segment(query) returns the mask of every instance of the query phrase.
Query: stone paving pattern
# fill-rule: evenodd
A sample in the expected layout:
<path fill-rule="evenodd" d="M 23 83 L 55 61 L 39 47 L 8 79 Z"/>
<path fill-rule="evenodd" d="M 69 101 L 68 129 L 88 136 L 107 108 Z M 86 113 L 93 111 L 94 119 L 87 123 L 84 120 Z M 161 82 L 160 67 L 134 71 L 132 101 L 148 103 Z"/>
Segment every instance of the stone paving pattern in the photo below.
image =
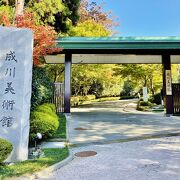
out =
<path fill-rule="evenodd" d="M 102 102 L 94 103 L 90 105 L 85 105 L 80 108 L 76 108 L 72 109 L 72 115 L 68 118 L 69 140 L 71 144 L 89 143 L 96 142 L 105 142 L 115 140 L 132 138 L 137 137 L 141 137 L 147 135 L 152 135 L 173 133 L 180 132 L 180 117 L 168 117 L 164 116 L 164 113 L 160 113 L 142 112 L 136 111 L 136 101 L 128 100 L 130 101 L 124 100 L 119 101 L 107 102 Z M 88 130 L 76 130 L 76 128 L 85 128 Z"/>
<path fill-rule="evenodd" d="M 135 103 L 131 101 L 117 101 L 115 102 L 109 102 L 95 103 L 92 105 L 87 105 L 77 109 L 73 109 L 72 117 L 68 117 L 69 139 L 72 144 L 76 144 L 78 147 L 70 149 L 73 153 L 73 154 L 84 151 L 93 151 L 97 152 L 97 155 L 89 157 L 74 157 L 74 160 L 65 166 L 55 171 L 47 177 L 43 177 L 40 179 L 57 180 L 180 180 L 180 136 L 135 141 L 119 143 L 112 143 L 113 140 L 128 139 L 132 137 L 136 137 L 148 135 L 160 134 L 176 132 L 180 132 L 180 117 L 166 117 L 161 113 L 142 113 L 135 111 Z M 74 130 L 80 127 L 88 130 Z M 105 144 L 97 144 L 102 142 Z"/>
<path fill-rule="evenodd" d="M 41 179 L 58 180 L 180 180 L 180 137 L 170 137 L 168 138 L 155 139 L 121 143 L 117 143 L 105 145 L 92 145 L 84 147 L 73 149 L 73 153 L 84 151 L 96 151 L 97 155 L 89 157 L 82 157 L 84 158 L 77 157 L 71 162 L 67 165 L 58 170 L 46 178 Z"/>

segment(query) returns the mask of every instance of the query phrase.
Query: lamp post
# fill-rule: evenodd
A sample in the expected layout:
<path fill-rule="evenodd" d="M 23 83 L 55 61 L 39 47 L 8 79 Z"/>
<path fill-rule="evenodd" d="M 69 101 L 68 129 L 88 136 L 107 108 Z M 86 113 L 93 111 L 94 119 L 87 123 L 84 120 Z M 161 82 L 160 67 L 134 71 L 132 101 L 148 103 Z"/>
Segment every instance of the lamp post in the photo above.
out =
<path fill-rule="evenodd" d="M 41 133 L 37 133 L 34 140 L 35 142 L 35 150 L 37 150 L 37 141 L 42 139 L 42 134 Z"/>
<path fill-rule="evenodd" d="M 41 133 L 37 133 L 34 139 L 35 143 L 35 147 L 33 153 L 32 154 L 34 158 L 34 159 L 38 158 L 42 156 L 44 156 L 44 154 L 40 147 L 37 147 L 37 141 L 42 139 L 42 134 Z"/>

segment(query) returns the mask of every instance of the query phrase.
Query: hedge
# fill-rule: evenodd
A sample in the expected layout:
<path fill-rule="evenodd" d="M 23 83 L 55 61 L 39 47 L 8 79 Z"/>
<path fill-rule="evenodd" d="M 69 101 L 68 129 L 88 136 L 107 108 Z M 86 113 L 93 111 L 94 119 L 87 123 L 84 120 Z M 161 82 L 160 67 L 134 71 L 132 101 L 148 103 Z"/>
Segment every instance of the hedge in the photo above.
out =
<path fill-rule="evenodd" d="M 155 94 L 150 98 L 149 99 L 150 102 L 158 104 L 158 105 L 162 103 L 162 101 L 161 103 L 162 98 L 160 93 L 156 93 L 158 94 Z"/>
<path fill-rule="evenodd" d="M 137 97 L 135 96 L 121 96 L 120 99 L 121 100 L 129 99 L 133 99 Z"/>
<path fill-rule="evenodd" d="M 85 101 L 90 101 L 96 99 L 96 96 L 94 95 L 89 95 L 85 96 L 72 96 L 71 99 L 71 105 L 73 106 L 77 106 L 81 104 Z"/>
<path fill-rule="evenodd" d="M 11 152 L 13 148 L 12 144 L 8 141 L 4 139 L 0 138 L 0 163 L 1 163 L 5 160 L 7 159 Z"/>
<path fill-rule="evenodd" d="M 41 112 L 48 113 L 48 112 L 54 115 L 57 115 L 55 114 L 56 110 L 55 105 L 50 103 L 45 103 L 41 105 L 37 107 L 36 107 L 35 111 Z"/>
<path fill-rule="evenodd" d="M 37 133 L 41 133 L 43 137 L 43 139 L 46 139 L 53 136 L 56 132 L 59 126 L 59 121 L 55 111 L 55 107 L 51 104 L 47 104 L 47 103 L 39 106 L 31 113 L 30 130 L 30 141 L 32 142 L 35 137 Z"/>
<path fill-rule="evenodd" d="M 153 104 L 151 102 L 147 101 L 140 101 L 139 104 L 141 106 L 151 106 Z"/>

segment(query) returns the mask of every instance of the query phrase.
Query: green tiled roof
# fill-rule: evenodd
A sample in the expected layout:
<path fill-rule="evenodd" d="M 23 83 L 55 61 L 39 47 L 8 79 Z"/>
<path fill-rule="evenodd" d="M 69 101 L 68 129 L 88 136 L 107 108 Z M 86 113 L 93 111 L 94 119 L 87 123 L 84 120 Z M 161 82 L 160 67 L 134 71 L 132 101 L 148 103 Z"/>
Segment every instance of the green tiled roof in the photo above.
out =
<path fill-rule="evenodd" d="M 109 49 L 158 49 L 177 49 L 175 50 L 180 49 L 180 37 L 171 36 L 169 37 L 87 37 L 89 38 L 81 37 L 73 37 L 59 38 L 57 39 L 58 45 L 56 46 L 60 47 L 64 47 L 62 48 L 66 50 L 75 49 L 79 50 L 82 49 Z"/>

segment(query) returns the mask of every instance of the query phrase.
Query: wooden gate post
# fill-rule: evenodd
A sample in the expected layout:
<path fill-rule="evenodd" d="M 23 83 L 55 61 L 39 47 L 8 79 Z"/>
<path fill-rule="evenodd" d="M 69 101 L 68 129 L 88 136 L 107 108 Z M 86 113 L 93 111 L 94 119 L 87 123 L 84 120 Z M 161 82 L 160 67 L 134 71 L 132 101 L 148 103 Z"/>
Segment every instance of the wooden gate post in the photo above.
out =
<path fill-rule="evenodd" d="M 171 62 L 170 55 L 168 54 L 163 54 L 162 56 L 163 72 L 163 93 L 165 98 L 166 112 L 167 115 L 172 115 L 173 113 L 173 99 L 172 88 L 172 84 L 171 67 Z"/>
<path fill-rule="evenodd" d="M 64 92 L 64 113 L 70 113 L 70 109 L 71 105 L 70 106 L 71 92 L 71 75 L 72 59 L 72 54 L 65 54 L 65 75 L 64 79 L 65 83 Z"/>

